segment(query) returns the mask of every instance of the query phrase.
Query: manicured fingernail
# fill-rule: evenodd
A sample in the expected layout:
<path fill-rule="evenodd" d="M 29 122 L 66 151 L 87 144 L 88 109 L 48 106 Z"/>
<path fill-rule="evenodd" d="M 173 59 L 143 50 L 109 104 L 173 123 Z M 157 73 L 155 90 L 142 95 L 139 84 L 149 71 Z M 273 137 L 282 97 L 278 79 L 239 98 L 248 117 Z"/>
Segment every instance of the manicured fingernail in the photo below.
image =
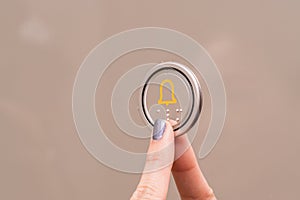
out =
<path fill-rule="evenodd" d="M 157 119 L 154 124 L 153 133 L 153 140 L 160 140 L 163 136 L 165 130 L 166 124 L 165 120 L 159 119 Z"/>

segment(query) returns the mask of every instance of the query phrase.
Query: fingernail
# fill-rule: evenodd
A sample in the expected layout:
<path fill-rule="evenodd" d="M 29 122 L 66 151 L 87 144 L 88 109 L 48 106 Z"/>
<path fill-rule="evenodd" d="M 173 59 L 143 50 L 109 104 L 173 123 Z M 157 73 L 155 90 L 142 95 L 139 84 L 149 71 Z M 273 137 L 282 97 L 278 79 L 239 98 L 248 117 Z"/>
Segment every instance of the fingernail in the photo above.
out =
<path fill-rule="evenodd" d="M 153 133 L 153 140 L 160 140 L 163 136 L 165 130 L 166 124 L 165 120 L 159 119 L 157 119 L 154 124 Z"/>

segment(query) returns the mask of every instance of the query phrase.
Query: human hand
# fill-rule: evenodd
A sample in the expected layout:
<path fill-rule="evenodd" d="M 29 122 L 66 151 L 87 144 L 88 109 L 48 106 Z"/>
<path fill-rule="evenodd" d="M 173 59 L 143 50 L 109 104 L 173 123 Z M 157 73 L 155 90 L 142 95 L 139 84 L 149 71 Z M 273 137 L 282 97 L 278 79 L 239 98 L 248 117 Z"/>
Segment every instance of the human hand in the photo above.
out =
<path fill-rule="evenodd" d="M 166 199 L 170 179 L 171 171 L 176 184 L 182 200 L 216 200 L 213 191 L 208 184 L 200 169 L 192 147 L 191 146 L 186 135 L 174 138 L 174 134 L 172 126 L 175 122 L 170 122 L 158 119 L 154 124 L 153 135 L 148 149 L 146 162 L 144 172 L 136 189 L 131 198 L 131 200 L 149 199 L 154 200 L 158 199 L 161 200 Z M 186 151 L 181 155 L 175 155 L 182 151 Z"/>

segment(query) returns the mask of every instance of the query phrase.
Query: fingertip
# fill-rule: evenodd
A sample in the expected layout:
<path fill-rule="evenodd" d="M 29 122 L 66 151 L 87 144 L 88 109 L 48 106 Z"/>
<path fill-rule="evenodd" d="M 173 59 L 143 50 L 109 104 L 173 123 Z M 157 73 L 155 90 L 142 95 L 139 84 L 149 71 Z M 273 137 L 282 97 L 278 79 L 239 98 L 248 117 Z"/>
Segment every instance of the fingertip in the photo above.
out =
<path fill-rule="evenodd" d="M 174 160 L 175 145 L 174 144 L 174 136 L 173 129 L 171 125 L 168 121 L 161 119 L 159 119 L 155 121 L 153 129 L 153 133 L 152 138 L 149 145 L 147 155 L 145 168 L 145 172 L 153 172 L 161 169 L 167 167 L 170 172 L 171 168 L 171 167 Z"/>
<path fill-rule="evenodd" d="M 176 121 L 171 119 L 167 121 L 169 122 L 168 123 L 173 127 L 177 125 L 179 123 Z"/>
<path fill-rule="evenodd" d="M 175 138 L 175 135 L 173 129 L 173 123 L 167 120 L 165 120 L 165 125 L 166 123 L 164 134 L 164 136 L 163 141 L 164 139 L 166 143 L 173 143 Z"/>

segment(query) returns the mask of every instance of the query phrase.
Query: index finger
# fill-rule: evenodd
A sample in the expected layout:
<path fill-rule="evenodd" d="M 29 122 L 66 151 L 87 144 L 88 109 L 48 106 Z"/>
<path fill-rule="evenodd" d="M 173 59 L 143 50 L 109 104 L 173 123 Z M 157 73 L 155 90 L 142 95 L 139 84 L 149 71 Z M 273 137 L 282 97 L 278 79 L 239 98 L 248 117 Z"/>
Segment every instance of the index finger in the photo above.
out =
<path fill-rule="evenodd" d="M 175 155 L 183 151 L 187 148 L 187 150 L 173 163 L 172 172 L 175 181 L 180 195 L 183 200 L 191 199 L 208 200 L 214 200 L 216 199 L 214 195 L 213 191 L 208 184 L 203 174 L 200 169 L 192 147 L 191 146 L 187 137 L 186 135 L 175 138 Z"/>

